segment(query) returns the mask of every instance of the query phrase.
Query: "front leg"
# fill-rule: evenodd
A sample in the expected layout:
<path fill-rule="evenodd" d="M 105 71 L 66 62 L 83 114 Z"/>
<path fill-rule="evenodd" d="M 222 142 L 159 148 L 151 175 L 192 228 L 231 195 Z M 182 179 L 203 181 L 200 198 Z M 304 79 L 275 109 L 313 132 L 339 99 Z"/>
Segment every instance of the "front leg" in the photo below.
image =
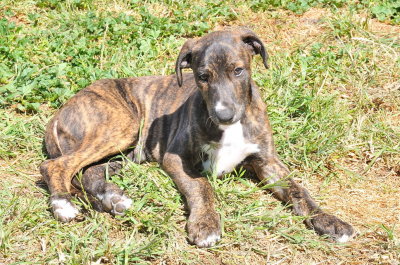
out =
<path fill-rule="evenodd" d="M 354 231 L 351 225 L 332 215 L 326 213 L 320 209 L 307 190 L 298 184 L 291 178 L 286 178 L 290 172 L 275 155 L 271 155 L 266 158 L 256 158 L 252 159 L 251 164 L 257 175 L 260 180 L 267 183 L 272 184 L 282 179 L 286 181 L 288 185 L 276 186 L 272 187 L 271 189 L 273 193 L 279 200 L 292 205 L 293 210 L 296 215 L 310 217 L 305 220 L 305 224 L 310 228 L 315 230 L 319 235 L 328 235 L 336 241 L 339 242 L 346 242 L 354 235 Z"/>
<path fill-rule="evenodd" d="M 189 217 L 187 225 L 188 236 L 189 242 L 196 245 L 199 247 L 210 247 L 220 240 L 221 234 L 220 218 L 218 213 L 214 210 L 214 200 L 212 188 L 206 177 L 201 176 L 190 164 L 189 162 L 181 158 L 184 156 L 173 153 L 166 153 L 163 160 L 163 167 L 168 174 L 170 175 L 181 193 L 185 196 L 189 210 Z"/>

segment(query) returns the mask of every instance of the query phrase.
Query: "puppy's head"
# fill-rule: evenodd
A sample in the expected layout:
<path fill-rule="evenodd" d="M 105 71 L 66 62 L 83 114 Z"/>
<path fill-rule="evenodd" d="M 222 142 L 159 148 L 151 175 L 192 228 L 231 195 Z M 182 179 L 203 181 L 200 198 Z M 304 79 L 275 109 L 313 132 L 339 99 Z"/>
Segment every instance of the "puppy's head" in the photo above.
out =
<path fill-rule="evenodd" d="M 263 62 L 266 68 L 268 68 L 267 61 L 268 57 L 263 44 L 259 38 L 251 30 L 243 28 L 233 30 L 217 31 L 206 35 L 198 39 L 190 39 L 183 45 L 176 63 L 176 72 L 179 86 L 181 86 L 183 81 L 182 76 L 182 69 L 187 68 L 192 68 L 196 82 L 206 103 L 210 117 L 215 124 L 220 125 L 227 125 L 235 123 L 241 119 L 251 96 L 251 64 L 252 56 L 258 54 L 262 56 Z"/>

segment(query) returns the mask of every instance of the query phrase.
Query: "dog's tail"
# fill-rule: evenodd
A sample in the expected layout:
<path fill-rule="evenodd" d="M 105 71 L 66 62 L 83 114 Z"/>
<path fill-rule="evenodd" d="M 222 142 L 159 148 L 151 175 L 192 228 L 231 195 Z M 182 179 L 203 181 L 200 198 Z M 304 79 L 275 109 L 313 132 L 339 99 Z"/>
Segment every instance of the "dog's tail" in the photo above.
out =
<path fill-rule="evenodd" d="M 57 127 L 58 125 L 58 120 L 55 120 L 54 124 L 53 125 L 53 131 L 52 131 L 55 143 L 58 150 L 62 157 L 62 154 L 63 156 L 62 150 L 60 146 L 59 140 Z"/>

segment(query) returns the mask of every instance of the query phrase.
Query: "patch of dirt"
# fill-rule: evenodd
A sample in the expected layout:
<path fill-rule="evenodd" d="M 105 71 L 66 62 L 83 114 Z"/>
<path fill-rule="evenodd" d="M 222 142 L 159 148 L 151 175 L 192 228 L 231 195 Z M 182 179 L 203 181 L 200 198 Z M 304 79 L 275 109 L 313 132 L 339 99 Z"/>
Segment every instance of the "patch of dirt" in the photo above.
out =
<path fill-rule="evenodd" d="M 366 90 L 370 96 L 373 106 L 374 111 L 380 110 L 384 110 L 393 113 L 392 117 L 387 117 L 389 122 L 392 122 L 392 126 L 400 126 L 400 116 L 400 81 L 395 81 L 385 85 L 381 87 L 374 87 L 366 88 Z"/>
<path fill-rule="evenodd" d="M 384 34 L 387 35 L 392 35 L 396 37 L 397 37 L 398 40 L 400 40 L 400 27 L 398 26 L 388 24 L 381 22 L 376 19 L 371 19 L 370 21 L 369 19 L 368 27 L 371 32 L 378 35 Z"/>
<path fill-rule="evenodd" d="M 12 7 L 8 6 L 4 6 L 2 11 L 11 10 L 13 11 L 13 15 L 12 16 L 4 15 L 5 16 L 0 15 L 0 19 L 6 18 L 9 22 L 13 22 L 17 25 L 26 25 L 30 24 L 30 21 L 28 19 L 26 14 L 23 13 L 25 12 L 21 12 L 18 10 L 14 10 Z"/>
<path fill-rule="evenodd" d="M 25 15 L 14 15 L 16 16 L 9 17 L 8 20 L 9 22 L 13 22 L 18 25 L 18 24 L 22 24 L 26 25 L 30 23 L 27 19 Z"/>
<path fill-rule="evenodd" d="M 348 259 L 355 262 L 395 264 L 400 258 L 399 246 L 394 244 L 399 244 L 400 226 L 400 179 L 394 168 L 390 167 L 382 160 L 377 161 L 366 173 L 367 164 L 357 157 L 350 156 L 343 158 L 337 162 L 335 170 L 337 177 L 325 185 L 320 177 L 310 179 L 310 188 L 313 194 L 323 195 L 324 198 L 322 207 L 329 212 L 336 214 L 353 225 L 358 233 L 357 237 L 345 248 L 339 248 L 335 255 L 348 255 L 351 253 L 352 259 Z M 384 227 L 385 227 L 393 232 L 395 239 L 391 240 L 390 236 Z"/>
<path fill-rule="evenodd" d="M 280 11 L 278 15 L 274 18 L 266 18 L 265 13 L 254 13 L 249 10 L 240 10 L 244 18 L 232 22 L 230 26 L 245 26 L 250 28 L 257 32 L 258 34 L 268 46 L 268 49 L 276 51 L 283 50 L 289 50 L 295 47 L 300 43 L 306 44 L 311 42 L 314 38 L 319 37 L 324 30 L 324 25 L 323 18 L 330 15 L 330 11 L 325 9 L 313 8 L 299 16 L 287 11 Z M 216 30 L 223 28 L 224 27 L 218 26 Z"/>

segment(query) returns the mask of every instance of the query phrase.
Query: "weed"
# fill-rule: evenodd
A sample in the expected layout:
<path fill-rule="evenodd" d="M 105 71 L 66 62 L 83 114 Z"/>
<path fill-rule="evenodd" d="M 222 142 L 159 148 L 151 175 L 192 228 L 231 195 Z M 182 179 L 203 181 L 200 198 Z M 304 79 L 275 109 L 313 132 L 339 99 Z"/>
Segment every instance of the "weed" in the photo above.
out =
<path fill-rule="evenodd" d="M 394 1 L 382 0 L 380 1 L 375 1 L 372 6 L 371 11 L 373 15 L 377 17 L 380 21 L 393 21 L 393 23 L 399 24 L 400 22 L 400 1 Z"/>

